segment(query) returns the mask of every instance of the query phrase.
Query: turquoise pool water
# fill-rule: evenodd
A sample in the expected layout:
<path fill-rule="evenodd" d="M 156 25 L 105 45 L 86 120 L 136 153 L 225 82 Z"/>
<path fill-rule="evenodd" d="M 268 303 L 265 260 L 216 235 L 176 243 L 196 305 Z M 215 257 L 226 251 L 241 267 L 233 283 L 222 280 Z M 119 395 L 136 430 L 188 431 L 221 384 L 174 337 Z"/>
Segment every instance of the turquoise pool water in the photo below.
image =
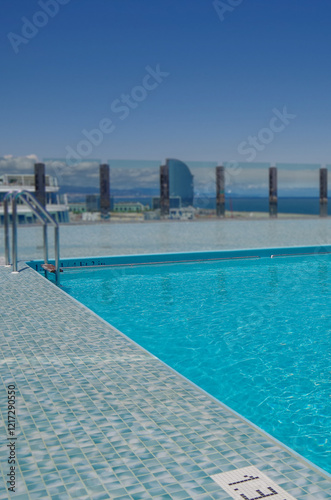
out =
<path fill-rule="evenodd" d="M 319 466 L 331 473 L 330 443 L 331 425 L 331 374 L 330 351 L 331 329 L 330 301 L 331 295 L 331 255 L 305 257 L 171 264 L 108 268 L 100 270 L 67 271 L 61 276 L 63 289 L 138 343 L 214 396 Z"/>

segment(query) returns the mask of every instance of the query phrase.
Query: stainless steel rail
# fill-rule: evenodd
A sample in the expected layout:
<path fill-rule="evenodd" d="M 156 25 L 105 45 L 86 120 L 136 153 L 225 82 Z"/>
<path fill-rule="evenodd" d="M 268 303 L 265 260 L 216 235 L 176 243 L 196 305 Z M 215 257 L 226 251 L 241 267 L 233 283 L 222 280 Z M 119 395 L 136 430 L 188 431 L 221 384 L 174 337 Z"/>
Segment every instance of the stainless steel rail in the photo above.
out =
<path fill-rule="evenodd" d="M 8 205 L 10 201 L 11 203 L 12 197 L 19 191 L 13 190 L 15 191 L 11 191 L 6 194 L 3 201 L 4 205 L 4 234 L 5 256 L 5 264 L 7 267 L 10 266 L 10 260 L 9 256 L 10 252 L 9 239 L 9 207 Z"/>
<path fill-rule="evenodd" d="M 8 204 L 10 200 L 12 204 L 12 259 L 13 273 L 17 273 L 17 201 L 20 199 L 29 207 L 43 225 L 43 236 L 44 258 L 44 263 L 48 264 L 48 251 L 47 224 L 50 223 L 54 228 L 55 258 L 55 270 L 56 284 L 60 285 L 60 274 L 59 263 L 60 257 L 59 234 L 59 225 L 53 219 L 46 209 L 42 206 L 31 192 L 23 190 L 24 191 L 15 191 L 7 193 L 4 199 L 4 220 L 5 242 L 5 265 L 10 266 L 9 257 L 10 252 L 9 245 L 9 215 Z"/>

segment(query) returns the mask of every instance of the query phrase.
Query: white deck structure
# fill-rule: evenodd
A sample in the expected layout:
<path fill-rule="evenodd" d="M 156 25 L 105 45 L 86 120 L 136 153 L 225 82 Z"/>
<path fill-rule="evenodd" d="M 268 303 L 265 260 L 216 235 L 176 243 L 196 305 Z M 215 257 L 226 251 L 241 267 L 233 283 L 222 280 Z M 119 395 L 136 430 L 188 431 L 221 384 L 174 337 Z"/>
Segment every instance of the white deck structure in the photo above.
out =
<path fill-rule="evenodd" d="M 61 195 L 58 193 L 59 189 L 56 178 L 48 175 L 45 176 L 46 192 L 46 210 L 51 214 L 55 221 L 59 223 L 64 222 L 69 222 L 69 207 L 67 197 L 67 195 Z M 4 218 L 4 213 L 3 200 L 5 196 L 9 191 L 18 190 L 25 190 L 34 193 L 35 191 L 35 183 L 33 174 L 26 175 L 16 174 L 4 174 L 0 176 L 0 224 L 3 224 Z M 18 219 L 19 223 L 32 223 L 36 221 L 35 217 L 27 206 L 18 204 Z"/>

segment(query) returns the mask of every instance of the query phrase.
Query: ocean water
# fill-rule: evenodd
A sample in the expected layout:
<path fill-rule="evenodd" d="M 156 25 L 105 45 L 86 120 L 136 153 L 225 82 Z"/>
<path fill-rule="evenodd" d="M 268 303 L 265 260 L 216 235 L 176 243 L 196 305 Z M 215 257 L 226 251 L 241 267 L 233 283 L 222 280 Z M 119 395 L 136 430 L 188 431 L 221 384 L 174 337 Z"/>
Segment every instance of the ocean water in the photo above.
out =
<path fill-rule="evenodd" d="M 311 257 L 272 259 L 254 261 L 175 264 L 97 270 L 63 273 L 62 284 L 64 290 L 165 362 L 214 396 L 296 451 L 331 473 L 331 407 L 330 400 L 331 386 L 330 357 L 331 325 L 330 303 L 331 293 L 331 256 L 315 256 Z"/>
<path fill-rule="evenodd" d="M 278 198 L 278 213 L 310 215 L 319 215 L 319 198 Z M 230 199 L 226 201 L 226 209 L 235 211 L 254 212 L 269 212 L 269 200 L 266 198 L 233 198 L 230 203 Z M 329 204 L 328 209 L 328 213 L 331 214 L 331 208 Z"/>

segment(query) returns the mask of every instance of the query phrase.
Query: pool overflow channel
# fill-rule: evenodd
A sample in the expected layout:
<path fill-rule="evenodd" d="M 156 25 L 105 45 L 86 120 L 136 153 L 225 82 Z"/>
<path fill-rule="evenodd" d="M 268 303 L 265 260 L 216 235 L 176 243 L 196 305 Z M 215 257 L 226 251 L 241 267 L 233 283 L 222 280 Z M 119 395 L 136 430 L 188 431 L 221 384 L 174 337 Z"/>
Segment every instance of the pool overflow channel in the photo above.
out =
<path fill-rule="evenodd" d="M 104 256 L 72 258 L 67 258 L 59 260 L 59 266 L 60 270 L 98 269 L 110 267 L 153 265 L 183 263 L 229 261 L 251 260 L 284 258 L 291 257 L 303 257 L 323 255 L 331 255 L 331 245 L 322 245 L 318 246 L 265 248 L 255 249 L 257 248 L 232 250 L 210 251 L 187 252 L 167 253 L 160 254 L 156 253 L 152 254 L 136 254 Z M 37 272 L 43 272 L 43 260 L 38 259 L 25 262 Z"/>
<path fill-rule="evenodd" d="M 12 242 L 12 273 L 18 273 L 17 268 L 17 203 L 19 199 L 30 208 L 32 212 L 43 225 L 43 238 L 44 260 L 44 265 L 48 265 L 48 249 L 47 224 L 50 223 L 54 228 L 55 258 L 55 265 L 54 269 L 56 286 L 60 284 L 60 269 L 59 265 L 60 259 L 59 229 L 59 225 L 37 199 L 36 197 L 29 192 L 24 190 L 20 191 L 16 190 L 6 194 L 4 201 L 4 233 L 5 255 L 5 265 L 10 267 L 9 225 L 10 225 L 9 202 L 11 202 Z M 48 277 L 48 271 L 45 269 L 45 276 Z"/>

